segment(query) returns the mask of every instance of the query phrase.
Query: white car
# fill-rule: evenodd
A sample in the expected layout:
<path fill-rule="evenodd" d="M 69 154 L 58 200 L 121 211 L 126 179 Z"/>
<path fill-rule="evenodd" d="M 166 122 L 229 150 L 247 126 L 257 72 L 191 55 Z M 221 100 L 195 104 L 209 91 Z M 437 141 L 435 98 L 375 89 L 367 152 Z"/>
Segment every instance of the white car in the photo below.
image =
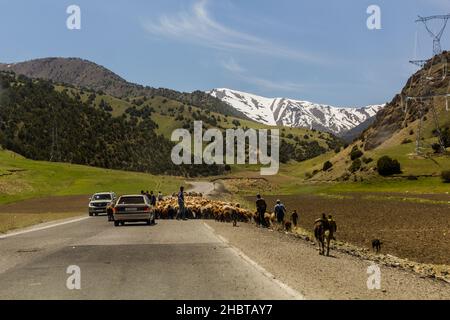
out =
<path fill-rule="evenodd" d="M 146 195 L 124 195 L 120 196 L 115 205 L 113 210 L 114 226 L 124 225 L 126 221 L 127 222 L 146 222 L 148 225 L 155 224 L 155 211 L 153 207 L 150 203 L 150 201 Z"/>
<path fill-rule="evenodd" d="M 102 214 L 106 214 L 107 212 L 107 207 L 111 205 L 116 199 L 116 194 L 113 192 L 99 192 L 101 193 L 96 193 L 90 198 L 89 199 L 88 211 L 90 216 Z"/>

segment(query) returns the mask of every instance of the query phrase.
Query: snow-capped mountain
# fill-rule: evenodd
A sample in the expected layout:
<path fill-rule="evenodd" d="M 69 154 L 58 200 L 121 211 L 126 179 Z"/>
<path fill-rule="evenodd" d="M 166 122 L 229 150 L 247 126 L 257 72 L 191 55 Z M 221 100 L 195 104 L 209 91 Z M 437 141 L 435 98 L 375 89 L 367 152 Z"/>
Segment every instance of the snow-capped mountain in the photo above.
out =
<path fill-rule="evenodd" d="M 207 92 L 211 95 L 227 103 L 234 108 L 243 113 L 252 120 L 269 125 L 278 125 L 294 127 L 303 127 L 331 132 L 337 135 L 342 135 L 346 132 L 356 127 L 375 115 L 385 105 L 372 105 L 359 108 L 352 108 L 336 107 L 314 103 L 306 101 L 301 101 L 284 98 L 267 98 L 248 93 L 238 91 L 224 88 L 219 88 Z"/>

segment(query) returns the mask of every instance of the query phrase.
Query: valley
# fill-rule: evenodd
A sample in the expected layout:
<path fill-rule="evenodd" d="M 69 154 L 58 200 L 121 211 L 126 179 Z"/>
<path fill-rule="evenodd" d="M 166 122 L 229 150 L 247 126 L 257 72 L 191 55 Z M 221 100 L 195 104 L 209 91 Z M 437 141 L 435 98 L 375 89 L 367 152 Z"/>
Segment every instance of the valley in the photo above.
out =
<path fill-rule="evenodd" d="M 274 268 L 263 252 L 250 250 L 245 235 L 266 241 L 278 240 L 285 251 L 296 246 L 316 263 L 312 231 L 313 221 L 323 213 L 332 214 L 339 226 L 332 248 L 338 258 L 336 268 L 344 264 L 350 268 L 361 269 L 360 263 L 367 260 L 380 263 L 393 282 L 402 278 L 409 288 L 415 282 L 431 290 L 436 287 L 444 293 L 448 285 L 433 281 L 448 280 L 450 188 L 444 173 L 450 169 L 448 150 L 450 118 L 445 99 L 436 99 L 432 109 L 423 104 L 423 114 L 416 113 L 419 103 L 411 102 L 407 111 L 401 98 L 425 92 L 440 94 L 450 85 L 447 78 L 430 83 L 423 79 L 443 69 L 434 61 L 411 77 L 402 92 L 389 103 L 361 108 L 340 108 L 287 99 L 269 99 L 230 89 L 215 89 L 207 93 L 186 94 L 168 90 L 143 87 L 127 82 L 107 69 L 86 61 L 60 58 L 27 62 L 9 67 L 1 64 L 0 69 L 13 69 L 26 75 L 15 74 L 8 70 L 2 73 L 2 110 L 0 136 L 3 148 L 0 152 L 0 232 L 8 234 L 17 230 L 77 219 L 85 215 L 85 204 L 90 194 L 100 191 L 113 191 L 119 194 L 138 193 L 142 190 L 162 191 L 164 195 L 170 195 L 183 185 L 212 199 L 240 204 L 243 208 L 254 210 L 256 193 L 263 194 L 270 213 L 278 198 L 287 206 L 287 220 L 294 209 L 300 214 L 299 225 L 291 233 L 280 232 L 275 224 L 263 234 L 250 221 L 233 233 L 230 225 L 206 220 L 209 227 L 228 237 L 234 248 L 240 248 L 270 270 Z M 173 166 L 168 155 L 176 142 L 170 140 L 174 130 L 182 128 L 194 133 L 194 121 L 202 121 L 203 129 L 278 129 L 280 133 L 280 166 L 277 175 L 260 176 L 261 165 L 246 164 Z M 305 289 L 310 297 L 329 297 L 309 282 L 286 274 L 293 266 L 286 262 L 275 274 L 298 290 Z M 95 244 L 122 244 L 100 222 L 86 227 Z M 164 220 L 160 243 L 182 241 L 178 245 L 199 241 L 196 233 L 183 234 L 183 239 L 175 240 L 169 235 L 179 227 Z M 346 298 L 384 298 L 383 295 L 367 295 L 356 285 L 357 277 L 349 280 L 354 287 L 341 295 L 335 287 L 335 296 Z M 195 220 L 193 228 L 215 246 L 218 241 Z M 389 292 L 385 297 L 424 297 L 420 291 L 404 296 L 389 284 Z M 382 174 L 380 160 L 385 157 L 400 168 Z M 373 239 L 382 239 L 382 254 L 370 253 Z M 448 149 L 439 153 L 434 146 L 438 142 L 437 126 Z M 147 234 L 143 233 L 129 238 L 133 244 Z M 13 281 L 14 273 L 4 275 L 6 281 Z M 230 260 L 235 269 L 241 262 Z M 285 297 L 286 292 L 280 291 L 275 296 Z M 434 278 L 422 281 L 416 276 Z M 96 232 L 110 234 L 107 239 Z M 66 71 L 56 73 L 56 66 Z M 45 113 L 51 105 L 53 113 Z M 57 135 L 54 128 L 63 128 Z M 50 231 L 45 237 L 55 237 Z M 225 253 L 222 259 L 232 259 Z M 91 78 L 84 76 L 94 71 Z M 421 151 L 417 153 L 417 140 Z"/>

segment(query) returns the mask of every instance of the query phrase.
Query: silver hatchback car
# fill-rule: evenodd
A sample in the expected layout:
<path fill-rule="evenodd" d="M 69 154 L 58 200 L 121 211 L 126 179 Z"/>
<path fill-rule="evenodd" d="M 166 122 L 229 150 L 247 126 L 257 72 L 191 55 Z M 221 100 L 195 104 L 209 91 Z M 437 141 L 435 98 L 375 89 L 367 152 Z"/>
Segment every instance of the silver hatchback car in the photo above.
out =
<path fill-rule="evenodd" d="M 150 203 L 150 201 L 146 195 L 124 195 L 120 196 L 115 205 L 113 210 L 114 224 L 116 226 L 123 225 L 127 222 L 146 222 L 148 225 L 155 224 L 155 211 L 153 207 Z"/>

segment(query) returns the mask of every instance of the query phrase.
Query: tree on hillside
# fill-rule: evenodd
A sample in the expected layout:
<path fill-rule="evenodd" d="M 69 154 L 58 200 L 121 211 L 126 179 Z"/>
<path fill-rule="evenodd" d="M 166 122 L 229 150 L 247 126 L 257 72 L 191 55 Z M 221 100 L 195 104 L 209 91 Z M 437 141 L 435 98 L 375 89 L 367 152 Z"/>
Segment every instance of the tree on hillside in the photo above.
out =
<path fill-rule="evenodd" d="M 377 169 L 379 174 L 383 176 L 388 176 L 401 173 L 401 168 L 400 164 L 397 160 L 393 159 L 388 156 L 384 156 L 380 158 L 379 159 L 377 163 Z"/>

